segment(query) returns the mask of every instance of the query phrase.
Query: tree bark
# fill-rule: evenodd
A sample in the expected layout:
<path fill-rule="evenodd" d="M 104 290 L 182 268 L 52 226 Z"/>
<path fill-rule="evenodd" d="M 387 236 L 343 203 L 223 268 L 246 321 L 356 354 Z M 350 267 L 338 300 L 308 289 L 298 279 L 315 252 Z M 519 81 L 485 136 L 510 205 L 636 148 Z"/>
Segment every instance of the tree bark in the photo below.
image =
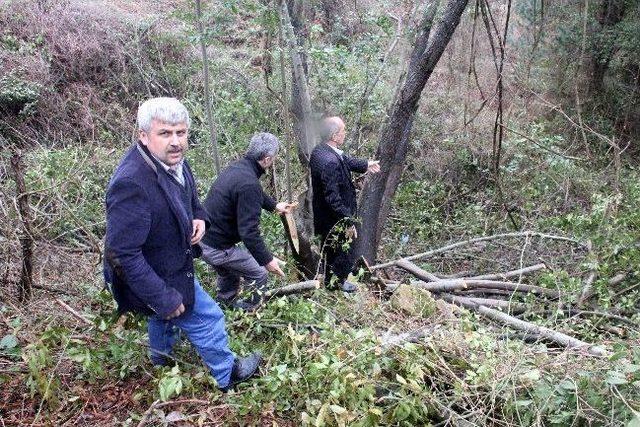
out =
<path fill-rule="evenodd" d="M 28 194 L 24 179 L 24 167 L 20 150 L 16 150 L 11 157 L 11 165 L 14 175 L 16 185 L 18 213 L 22 223 L 22 229 L 20 238 L 20 242 L 22 250 L 22 265 L 20 279 L 18 283 L 18 300 L 23 303 L 31 299 L 33 280 L 33 248 L 34 244 L 31 227 L 30 208 L 29 209 Z"/>
<path fill-rule="evenodd" d="M 436 8 L 429 8 L 424 17 L 420 26 L 422 30 L 416 40 L 411 57 L 405 82 L 393 107 L 389 118 L 382 131 L 376 155 L 381 161 L 381 172 L 370 177 L 366 182 L 360 198 L 360 206 L 366 208 L 361 210 L 362 224 L 356 249 L 358 255 L 363 255 L 370 263 L 375 260 L 383 226 L 390 208 L 390 204 L 399 183 L 409 147 L 409 138 L 414 118 L 422 92 L 426 84 L 460 21 L 461 16 L 467 6 L 468 0 L 449 0 L 441 20 L 431 35 L 431 30 Z"/>
<path fill-rule="evenodd" d="M 298 198 L 299 207 L 295 212 L 295 218 L 299 247 L 292 247 L 293 254 L 299 269 L 304 277 L 309 278 L 314 277 L 319 259 L 319 255 L 313 250 L 312 243 L 314 232 L 313 220 L 311 174 L 309 172 L 309 159 L 317 140 L 313 125 L 313 113 L 306 72 L 305 59 L 301 51 L 302 44 L 300 39 L 302 22 L 301 17 L 303 6 L 300 0 L 292 1 L 289 7 L 286 1 L 282 0 L 280 6 L 280 24 L 283 38 L 287 45 L 290 55 L 292 66 L 292 87 L 291 108 L 294 119 L 294 129 L 298 142 L 298 158 L 305 169 L 305 180 L 307 188 Z M 295 28 L 296 22 L 298 26 L 297 36 Z M 288 12 L 290 6 L 293 13 Z M 296 20 L 291 19 L 292 14 Z"/>
<path fill-rule="evenodd" d="M 211 101 L 209 79 L 209 73 L 207 49 L 204 37 L 204 32 L 202 20 L 201 4 L 201 0 L 196 0 L 196 6 L 198 33 L 203 64 L 204 79 L 205 101 L 207 120 L 210 133 L 210 138 L 212 149 L 216 174 L 220 173 L 220 161 L 217 137 L 217 134 L 214 123 L 211 105 Z"/>
<path fill-rule="evenodd" d="M 596 18 L 600 25 L 593 40 L 591 66 L 591 74 L 589 84 L 589 92 L 592 94 L 600 94 L 604 88 L 604 78 L 617 48 L 615 41 L 606 40 L 610 28 L 621 22 L 624 16 L 625 8 L 625 0 L 601 0 Z"/>

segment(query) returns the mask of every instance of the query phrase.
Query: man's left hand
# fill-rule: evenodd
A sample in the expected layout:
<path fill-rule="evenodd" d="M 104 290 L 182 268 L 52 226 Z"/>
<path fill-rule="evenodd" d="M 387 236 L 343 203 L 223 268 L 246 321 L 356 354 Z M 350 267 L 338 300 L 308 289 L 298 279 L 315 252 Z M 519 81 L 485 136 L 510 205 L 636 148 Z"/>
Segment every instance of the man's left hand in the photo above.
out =
<path fill-rule="evenodd" d="M 199 219 L 194 219 L 193 222 L 193 232 L 191 238 L 191 244 L 194 245 L 198 243 L 202 238 L 205 232 L 206 227 L 204 221 Z"/>
<path fill-rule="evenodd" d="M 369 159 L 368 164 L 367 172 L 372 173 L 376 173 L 380 172 L 380 161 L 378 160 L 370 160 Z"/>
<path fill-rule="evenodd" d="M 289 213 L 297 206 L 297 203 L 278 202 L 276 206 L 276 212 L 281 215 Z"/>

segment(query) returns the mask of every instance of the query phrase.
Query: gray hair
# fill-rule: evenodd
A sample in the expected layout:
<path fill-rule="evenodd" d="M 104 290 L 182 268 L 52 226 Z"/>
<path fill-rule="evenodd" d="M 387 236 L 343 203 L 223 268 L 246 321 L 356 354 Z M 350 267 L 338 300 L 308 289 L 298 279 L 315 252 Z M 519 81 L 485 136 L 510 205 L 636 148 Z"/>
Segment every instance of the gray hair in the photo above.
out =
<path fill-rule="evenodd" d="M 334 135 L 340 131 L 340 125 L 333 120 L 326 119 L 322 121 L 320 128 L 320 132 L 321 142 L 324 143 L 330 142 Z"/>
<path fill-rule="evenodd" d="M 257 161 L 261 160 L 268 156 L 273 157 L 278 153 L 280 142 L 276 136 L 270 133 L 262 132 L 253 135 L 250 141 L 249 147 L 246 153 L 246 156 Z"/>
<path fill-rule="evenodd" d="M 137 120 L 138 128 L 143 131 L 147 132 L 151 129 L 151 124 L 154 119 L 174 126 L 181 123 L 185 123 L 189 129 L 190 123 L 190 118 L 187 109 L 181 102 L 174 98 L 167 97 L 151 98 L 144 102 L 139 106 L 137 114 Z"/>

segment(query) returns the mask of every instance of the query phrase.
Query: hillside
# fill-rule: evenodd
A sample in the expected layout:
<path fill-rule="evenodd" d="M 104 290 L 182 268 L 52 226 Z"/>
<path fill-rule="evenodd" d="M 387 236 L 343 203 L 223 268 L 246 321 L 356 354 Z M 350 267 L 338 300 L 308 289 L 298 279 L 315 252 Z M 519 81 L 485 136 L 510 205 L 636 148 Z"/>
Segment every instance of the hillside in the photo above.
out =
<path fill-rule="evenodd" d="M 561 2 L 469 2 L 425 85 L 405 134 L 398 140 L 384 140 L 412 80 L 409 65 L 431 2 L 348 1 L 289 1 L 293 26 L 280 41 L 282 13 L 276 1 L 244 0 L 202 3 L 203 34 L 199 34 L 195 2 L 52 1 L 12 0 L 0 4 L 0 209 L 0 419 L 3 425 L 157 425 L 402 426 L 636 425 L 640 423 L 639 277 L 640 187 L 637 140 L 640 133 L 640 7 L 632 1 Z M 131 314 L 118 316 L 102 275 L 105 227 L 104 196 L 112 172 L 136 136 L 135 113 L 140 102 L 157 95 L 182 99 L 192 118 L 187 158 L 195 173 L 199 196 L 203 198 L 216 176 L 212 139 L 224 166 L 242 155 L 253 132 L 268 131 L 280 137 L 286 148 L 261 185 L 278 200 L 305 195 L 307 179 L 294 64 L 298 54 L 304 64 L 313 117 L 343 116 L 347 127 L 347 153 L 377 159 L 396 172 L 397 188 L 378 194 L 387 208 L 378 229 L 363 221 L 377 245 L 364 248 L 376 255 L 352 277 L 360 289 L 355 295 L 321 289 L 268 300 L 255 314 L 224 308 L 232 350 L 241 355 L 259 349 L 265 358 L 259 377 L 223 394 L 191 345 L 183 339 L 171 367 L 153 367 L 149 361 L 145 317 Z M 286 263 L 286 278 L 269 280 L 272 288 L 304 280 L 278 216 L 263 212 L 261 226 L 266 243 Z M 373 210 L 374 180 L 368 175 L 356 177 L 361 215 Z M 211 134 L 207 118 L 201 37 L 207 48 L 215 135 Z M 196 276 L 213 296 L 216 291 L 216 273 L 201 260 L 196 260 Z M 439 3 L 431 35 L 437 33 L 453 0 Z M 24 289 L 26 259 L 33 264 L 30 296 Z M 384 154 L 406 143 L 405 156 Z M 291 178 L 284 173 L 288 156 Z"/>

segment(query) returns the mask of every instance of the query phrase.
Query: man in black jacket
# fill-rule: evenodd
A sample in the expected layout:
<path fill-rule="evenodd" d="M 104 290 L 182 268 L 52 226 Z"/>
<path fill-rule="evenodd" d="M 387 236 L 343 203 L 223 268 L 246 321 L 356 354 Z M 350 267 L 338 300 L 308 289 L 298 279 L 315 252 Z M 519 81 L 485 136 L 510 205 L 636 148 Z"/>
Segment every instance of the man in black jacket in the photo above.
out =
<path fill-rule="evenodd" d="M 357 212 L 356 190 L 351 178 L 351 172 L 366 172 L 377 173 L 380 169 L 379 162 L 350 157 L 342 152 L 339 147 L 345 142 L 345 124 L 339 117 L 329 117 L 323 121 L 321 129 L 322 143 L 313 150 L 310 160 L 312 178 L 314 223 L 315 233 L 320 236 L 325 257 L 325 287 L 341 289 L 346 292 L 353 292 L 357 289 L 355 285 L 346 281 L 354 262 L 351 242 L 357 237 L 355 221 Z"/>
<path fill-rule="evenodd" d="M 224 169 L 213 184 L 204 202 L 204 207 L 209 213 L 211 225 L 202 239 L 203 259 L 215 269 L 218 274 L 218 290 L 217 299 L 221 302 L 243 310 L 254 311 L 262 301 L 262 295 L 266 289 L 268 272 L 285 277 L 279 265 L 282 261 L 273 256 L 266 246 L 262 238 L 259 226 L 262 209 L 283 214 L 291 211 L 293 205 L 282 202 L 277 203 L 263 191 L 259 181 L 265 170 L 273 165 L 279 148 L 279 140 L 271 133 L 257 133 L 252 138 L 245 156 Z M 238 300 L 241 276 L 253 291 L 248 299 Z M 247 250 L 241 249 L 235 245 L 242 241 Z"/>

